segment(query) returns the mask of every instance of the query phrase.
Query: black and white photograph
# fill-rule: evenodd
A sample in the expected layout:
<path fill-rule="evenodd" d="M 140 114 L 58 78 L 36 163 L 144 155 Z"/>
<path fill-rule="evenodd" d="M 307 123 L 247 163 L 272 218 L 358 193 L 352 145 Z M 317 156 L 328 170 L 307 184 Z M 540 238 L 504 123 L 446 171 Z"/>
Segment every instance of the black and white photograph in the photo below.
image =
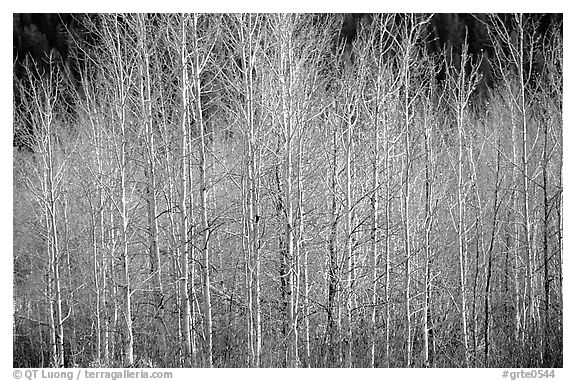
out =
<path fill-rule="evenodd" d="M 12 366 L 24 379 L 66 379 L 69 368 L 85 368 L 78 379 L 107 378 L 96 369 L 205 368 L 500 368 L 492 379 L 538 378 L 553 379 L 564 366 L 564 275 L 563 182 L 563 13 L 282 13 L 134 13 L 13 13 L 12 164 Z M 39 369 L 32 378 L 24 369 Z"/>

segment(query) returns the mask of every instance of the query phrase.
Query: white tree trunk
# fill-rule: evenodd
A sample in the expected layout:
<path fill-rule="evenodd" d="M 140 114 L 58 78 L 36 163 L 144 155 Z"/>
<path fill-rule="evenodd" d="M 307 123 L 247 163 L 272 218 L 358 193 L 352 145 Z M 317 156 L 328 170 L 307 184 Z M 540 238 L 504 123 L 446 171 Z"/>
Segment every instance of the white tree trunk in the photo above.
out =
<path fill-rule="evenodd" d="M 199 166 L 200 186 L 200 215 L 201 233 L 202 239 L 200 248 L 202 252 L 202 271 L 204 303 L 204 336 L 206 351 L 206 361 L 208 367 L 212 367 L 213 363 L 212 334 L 212 317 L 210 285 L 209 233 L 207 195 L 206 160 L 206 147 L 205 126 L 201 101 L 202 90 L 201 85 L 200 48 L 198 42 L 198 15 L 194 13 L 193 20 L 193 33 L 192 37 L 193 49 L 193 71 L 194 77 L 193 81 L 194 101 L 194 116 L 200 139 L 199 146 Z"/>

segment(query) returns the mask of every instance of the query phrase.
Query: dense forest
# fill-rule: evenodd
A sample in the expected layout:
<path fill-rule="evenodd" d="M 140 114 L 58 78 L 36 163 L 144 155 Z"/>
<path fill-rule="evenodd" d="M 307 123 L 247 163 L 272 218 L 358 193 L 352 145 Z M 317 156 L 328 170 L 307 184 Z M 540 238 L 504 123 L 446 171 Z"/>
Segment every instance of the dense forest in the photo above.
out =
<path fill-rule="evenodd" d="M 105 14 L 99 15 L 14 15 L 13 170 L 13 365 L 19 367 L 563 367 L 563 252 L 562 161 L 563 53 L 562 16 L 529 14 L 469 15 L 385 14 Z"/>

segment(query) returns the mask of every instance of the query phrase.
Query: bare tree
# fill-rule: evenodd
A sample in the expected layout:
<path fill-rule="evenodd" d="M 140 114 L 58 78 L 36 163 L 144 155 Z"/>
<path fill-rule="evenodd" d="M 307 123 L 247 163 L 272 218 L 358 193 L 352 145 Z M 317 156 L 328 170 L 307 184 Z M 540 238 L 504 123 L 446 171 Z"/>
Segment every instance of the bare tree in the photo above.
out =
<path fill-rule="evenodd" d="M 135 33 L 138 37 L 139 53 L 138 58 L 139 82 L 139 92 L 142 122 L 144 126 L 147 168 L 148 185 L 147 194 L 149 234 L 150 238 L 150 270 L 153 281 L 156 322 L 156 334 L 162 363 L 166 365 L 167 346 L 165 324 L 163 320 L 163 296 L 162 273 L 161 269 L 157 213 L 157 203 L 156 155 L 155 136 L 153 126 L 152 103 L 152 81 L 150 56 L 151 58 L 149 30 L 150 26 L 146 16 L 137 14 L 134 27 Z"/>
<path fill-rule="evenodd" d="M 179 173 L 180 199 L 179 205 L 180 213 L 180 245 L 179 249 L 180 253 L 180 301 L 182 328 L 182 336 L 184 340 L 184 365 L 196 365 L 196 349 L 193 345 L 192 332 L 191 324 L 192 320 L 188 290 L 189 278 L 189 251 L 191 247 L 188 242 L 188 227 L 189 223 L 186 202 L 187 204 L 187 165 L 189 152 L 187 139 L 190 119 L 189 112 L 189 77 L 188 73 L 189 67 L 189 55 L 187 47 L 187 30 L 189 29 L 190 19 L 189 15 L 180 15 L 179 20 L 178 39 L 176 43 L 179 50 L 179 65 L 180 75 L 179 80 L 180 100 L 179 110 L 180 112 L 180 174 Z"/>
<path fill-rule="evenodd" d="M 404 17 L 399 27 L 397 44 L 399 65 L 401 69 L 401 85 L 402 97 L 400 111 L 402 118 L 402 131 L 404 143 L 402 178 L 402 204 L 403 244 L 405 256 L 404 270 L 405 284 L 404 295 L 405 299 L 406 339 L 406 367 L 412 366 L 412 343 L 411 298 L 412 254 L 411 250 L 412 240 L 409 211 L 410 207 L 410 178 L 412 158 L 411 143 L 411 134 L 414 112 L 414 101 L 422 90 L 422 84 L 414 84 L 417 73 L 418 57 L 417 45 L 424 31 L 424 27 L 429 21 L 431 16 L 417 16 L 412 14 Z"/>
<path fill-rule="evenodd" d="M 62 106 L 64 86 L 63 79 L 53 61 L 53 55 L 48 56 L 49 70 L 48 75 L 44 76 L 40 69 L 32 63 L 27 70 L 28 83 L 20 83 L 17 89 L 26 112 L 19 121 L 22 129 L 29 125 L 32 129 L 26 136 L 26 142 L 35 151 L 35 159 L 29 169 L 31 175 L 26 175 L 26 185 L 41 208 L 48 266 L 47 270 L 46 295 L 49 311 L 48 321 L 50 342 L 51 366 L 63 368 L 65 359 L 64 350 L 64 322 L 66 318 L 63 314 L 61 269 L 64 258 L 59 240 L 59 222 L 61 218 L 58 206 L 59 200 L 62 196 L 64 175 L 68 162 L 67 157 L 62 150 L 61 141 L 64 137 L 58 108 Z"/>
<path fill-rule="evenodd" d="M 210 60 L 211 50 L 214 45 L 200 36 L 199 23 L 199 14 L 194 14 L 192 20 L 192 71 L 193 79 L 191 84 L 194 104 L 192 108 L 194 120 L 198 130 L 199 140 L 198 145 L 199 157 L 199 161 L 198 165 L 200 181 L 200 214 L 201 236 L 202 236 L 200 248 L 202 253 L 202 270 L 204 305 L 204 335 L 207 367 L 212 367 L 213 362 L 212 335 L 212 316 L 210 286 L 210 262 L 209 241 L 210 227 L 208 221 L 208 212 L 207 193 L 208 189 L 207 170 L 207 148 L 208 140 L 206 136 L 206 124 L 204 118 L 204 109 L 202 103 L 203 88 L 201 83 L 203 71 Z M 200 44 L 208 46 L 203 49 Z"/>
<path fill-rule="evenodd" d="M 464 181 L 465 149 L 465 128 L 469 102 L 479 80 L 479 67 L 480 61 L 471 62 L 466 38 L 460 56 L 460 61 L 456 67 L 453 63 L 447 62 L 447 71 L 451 76 L 451 85 L 448 91 L 449 103 L 455 115 L 455 120 L 458 131 L 457 179 L 457 203 L 458 215 L 457 224 L 460 282 L 460 309 L 462 329 L 462 339 L 465 354 L 464 363 L 467 368 L 470 364 L 469 334 L 467 318 L 467 293 L 466 288 L 468 265 L 468 260 L 465 213 L 465 186 Z M 471 69 L 468 75 L 469 66 Z"/>

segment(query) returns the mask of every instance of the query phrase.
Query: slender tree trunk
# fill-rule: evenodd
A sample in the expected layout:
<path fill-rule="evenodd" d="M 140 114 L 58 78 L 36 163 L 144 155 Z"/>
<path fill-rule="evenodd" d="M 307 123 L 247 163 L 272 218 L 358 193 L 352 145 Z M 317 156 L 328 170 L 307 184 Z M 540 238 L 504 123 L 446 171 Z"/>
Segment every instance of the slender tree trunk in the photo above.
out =
<path fill-rule="evenodd" d="M 254 339 L 255 335 L 254 331 L 253 304 L 253 275 L 251 246 L 250 235 L 251 227 L 249 219 L 250 217 L 249 212 L 250 204 L 249 200 L 250 174 L 247 175 L 246 181 L 242 181 L 241 185 L 242 189 L 242 197 L 245 202 L 242 203 L 242 251 L 244 254 L 244 276 L 245 286 L 246 308 L 246 325 L 247 339 L 246 341 L 248 358 L 247 359 L 247 366 L 251 367 L 255 367 L 255 357 Z M 245 167 L 248 168 L 248 162 Z"/>
<path fill-rule="evenodd" d="M 55 324 L 53 294 L 53 283 L 51 279 L 51 274 L 52 270 L 50 269 L 47 275 L 47 287 L 48 309 L 48 319 L 49 339 L 50 353 L 51 357 L 50 364 L 51 367 L 59 367 L 59 355 L 58 350 L 56 328 Z M 50 259 L 49 264 L 52 269 L 52 254 L 50 251 Z"/>
<path fill-rule="evenodd" d="M 191 349 L 193 366 L 199 366 L 198 359 L 201 358 L 198 353 L 197 337 L 195 333 L 200 333 L 196 328 L 196 323 L 197 315 L 202 313 L 202 309 L 199 304 L 199 300 L 196 289 L 196 270 L 199 265 L 201 266 L 202 260 L 197 258 L 196 253 L 198 245 L 192 242 L 194 237 L 196 237 L 196 231 L 200 231 L 200 229 L 195 230 L 194 227 L 198 226 L 194 213 L 195 202 L 193 189 L 196 182 L 194 175 L 194 169 L 198 167 L 195 165 L 193 156 L 194 148 L 193 144 L 196 139 L 192 128 L 190 128 L 190 120 L 188 124 L 187 150 L 188 154 L 187 167 L 187 188 L 188 204 L 187 209 L 189 212 L 188 223 L 188 227 L 189 273 L 189 287 L 188 292 L 190 303 L 191 329 Z"/>
<path fill-rule="evenodd" d="M 370 334 L 371 338 L 370 349 L 370 367 L 375 368 L 377 333 L 376 329 L 377 297 L 377 281 L 378 277 L 377 268 L 378 246 L 378 229 L 379 231 L 378 218 L 379 199 L 378 195 L 379 179 L 378 173 L 379 171 L 378 164 L 380 159 L 379 154 L 380 147 L 379 146 L 378 125 L 376 122 L 375 129 L 374 155 L 373 164 L 373 171 L 372 178 L 373 182 L 372 187 L 372 217 L 371 256 L 371 268 L 372 272 L 371 277 L 371 302 L 372 304 L 370 320 Z"/>
<path fill-rule="evenodd" d="M 213 367 L 212 330 L 212 311 L 211 306 L 210 283 L 209 227 L 208 218 L 207 191 L 208 184 L 207 183 L 206 147 L 207 143 L 205 133 L 205 124 L 201 101 L 202 90 L 201 85 L 200 49 L 198 39 L 198 14 L 193 14 L 193 34 L 192 39 L 193 47 L 193 70 L 194 80 L 193 84 L 194 98 L 194 115 L 200 139 L 199 144 L 199 159 L 200 195 L 200 215 L 201 235 L 202 239 L 200 247 L 202 252 L 202 271 L 203 285 L 204 307 L 204 334 L 206 355 L 206 359 L 208 367 Z"/>
<path fill-rule="evenodd" d="M 467 319 L 466 281 L 467 277 L 467 260 L 468 254 L 467 255 L 464 219 L 464 196 L 463 192 L 464 188 L 463 168 L 464 164 L 463 159 L 464 142 L 463 131 L 463 106 L 459 104 L 458 125 L 458 213 L 458 237 L 460 285 L 460 307 L 462 330 L 462 337 L 464 349 L 464 363 L 465 367 L 469 367 L 469 351 Z"/>
<path fill-rule="evenodd" d="M 261 367 L 262 343 L 262 330 L 261 315 L 260 292 L 260 280 L 261 266 L 260 262 L 259 221 L 259 209 L 258 205 L 259 201 L 258 180 L 259 174 L 256 163 L 256 152 L 257 148 L 254 123 L 252 120 L 251 128 L 250 171 L 249 181 L 250 185 L 249 206 L 249 215 L 251 227 L 250 232 L 250 243 L 252 250 L 254 265 L 254 272 L 253 276 L 254 280 L 253 288 L 254 294 L 253 298 L 255 341 L 254 345 L 255 349 L 255 367 Z M 252 117 L 253 111 L 251 110 Z"/>
<path fill-rule="evenodd" d="M 54 281 L 55 315 L 56 345 L 57 346 L 58 360 L 57 367 L 64 367 L 64 334 L 63 325 L 62 302 L 60 267 L 60 253 L 58 244 L 55 209 L 55 202 L 51 208 L 51 221 L 53 252 L 53 269 L 52 273 Z M 54 201 L 53 192 L 51 192 L 51 203 Z"/>
<path fill-rule="evenodd" d="M 50 249 L 50 281 L 52 284 L 50 298 L 53 311 L 54 337 L 55 352 L 54 358 L 56 367 L 64 367 L 64 337 L 63 326 L 60 266 L 60 259 L 61 255 L 60 250 L 56 216 L 57 210 L 56 189 L 54 168 L 55 164 L 55 159 L 52 142 L 52 129 L 51 110 L 47 110 L 49 115 L 43 115 L 48 120 L 42 120 L 46 132 L 45 141 L 45 152 L 41 152 L 45 155 L 45 182 L 46 222 L 49 229 L 48 233 Z"/>
<path fill-rule="evenodd" d="M 372 166 L 372 192 L 371 207 L 372 211 L 371 244 L 371 301 L 372 305 L 370 319 L 370 367 L 375 368 L 376 352 L 377 332 L 376 330 L 377 310 L 378 251 L 378 232 L 380 228 L 378 223 L 379 195 L 379 182 L 380 148 L 380 138 L 379 134 L 381 113 L 382 111 L 380 107 L 382 92 L 382 86 L 380 78 L 382 74 L 381 70 L 378 70 L 378 78 L 377 83 L 373 125 L 374 139 Z M 379 69 L 381 68 L 382 62 L 379 62 Z M 380 47 L 383 42 L 380 41 Z"/>
<path fill-rule="evenodd" d="M 432 162 L 430 144 L 430 129 L 426 119 L 425 121 L 424 142 L 426 155 L 425 174 L 425 212 L 424 263 L 423 306 L 423 361 L 426 368 L 430 366 L 429 349 L 429 303 L 429 285 L 430 281 L 429 277 L 430 271 L 430 234 L 432 226 L 432 214 L 431 195 L 432 189 L 431 168 Z"/>
<path fill-rule="evenodd" d="M 109 229 L 109 239 L 108 239 L 110 251 L 109 276 L 110 276 L 109 289 L 110 299 L 113 306 L 112 318 L 111 319 L 111 324 L 109 324 L 109 329 L 110 353 L 111 359 L 116 359 L 116 342 L 118 335 L 118 307 L 119 303 L 117 302 L 118 298 L 118 282 L 116 279 L 116 265 L 113 259 L 115 256 L 115 252 L 117 245 L 117 235 L 114 229 Z M 110 218 L 110 227 L 116 226 L 115 223 L 114 212 L 111 208 L 109 216 Z"/>
<path fill-rule="evenodd" d="M 94 269 L 94 276 L 96 296 L 96 312 L 97 328 L 98 334 L 96 339 L 97 353 L 96 359 L 99 363 L 104 365 L 109 364 L 109 320 L 107 304 L 108 287 L 107 283 L 109 274 L 107 270 L 108 266 L 108 261 L 105 228 L 105 188 L 110 187 L 105 183 L 104 166 L 104 147 L 105 143 L 102 125 L 94 97 L 90 91 L 86 91 L 86 102 L 85 106 L 89 119 L 92 143 L 94 150 L 97 172 L 94 176 L 98 185 L 96 209 L 92 215 L 92 237 Z M 85 73 L 82 73 L 82 83 L 84 88 L 88 89 L 90 84 Z"/>
<path fill-rule="evenodd" d="M 512 192 L 511 199 L 512 213 L 511 222 L 513 226 L 514 234 L 513 240 L 514 286 L 515 316 L 515 329 L 514 333 L 515 341 L 515 345 L 519 345 L 520 343 L 522 328 L 522 308 L 520 297 L 520 283 L 519 276 L 520 272 L 519 245 L 520 240 L 518 227 L 516 223 L 516 210 L 518 210 L 517 181 L 518 183 L 517 164 L 517 153 L 515 135 L 516 137 L 516 121 L 514 117 L 512 117 L 512 178 Z"/>
<path fill-rule="evenodd" d="M 108 306 L 107 307 L 109 293 L 108 278 L 110 276 L 109 267 L 109 261 L 108 248 L 106 244 L 105 221 L 105 215 L 104 176 L 103 152 L 104 146 L 104 141 L 101 126 L 94 124 L 93 119 L 91 119 L 93 127 L 94 140 L 96 149 L 96 157 L 98 172 L 98 182 L 100 185 L 98 192 L 98 241 L 97 246 L 100 251 L 100 256 L 97 260 L 101 263 L 100 276 L 102 282 L 101 287 L 101 295 L 100 299 L 101 309 L 99 312 L 102 316 L 102 353 L 104 365 L 108 365 L 110 361 L 109 319 Z M 97 124 L 100 121 L 96 120 Z"/>
<path fill-rule="evenodd" d="M 310 368 L 312 361 L 311 351 L 310 336 L 310 320 L 309 316 L 310 314 L 309 291 L 308 259 L 308 250 L 304 249 L 303 252 L 303 273 L 304 295 L 304 309 L 303 313 L 304 317 L 304 331 L 306 367 Z"/>
<path fill-rule="evenodd" d="M 490 316 L 489 316 L 491 309 L 491 284 L 493 260 L 492 255 L 497 232 L 498 210 L 500 204 L 498 198 L 498 194 L 500 183 L 500 166 L 501 152 L 499 148 L 497 154 L 497 159 L 495 185 L 493 207 L 492 230 L 488 252 L 486 276 L 485 296 L 484 307 L 484 367 L 490 367 L 490 347 L 491 343 L 490 336 Z"/>
<path fill-rule="evenodd" d="M 102 305 L 101 300 L 102 294 L 100 286 L 100 275 L 102 268 L 100 261 L 99 253 L 98 249 L 97 228 L 96 220 L 94 211 L 91 204 L 91 233 L 92 259 L 94 284 L 95 296 L 95 315 L 96 321 L 95 332 L 96 346 L 95 350 L 96 354 L 96 361 L 101 365 L 102 347 L 102 320 L 101 311 Z"/>
<path fill-rule="evenodd" d="M 339 275 L 337 245 L 337 229 L 338 225 L 337 206 L 337 178 L 337 133 L 335 128 L 332 133 L 332 150 L 329 180 L 330 184 L 330 223 L 331 225 L 328 242 L 328 251 L 329 255 L 328 264 L 327 321 L 327 361 L 324 366 L 334 366 L 336 362 L 336 354 L 335 352 L 340 344 L 336 340 L 336 334 L 338 330 L 338 323 L 337 316 L 339 315 L 338 310 L 338 285 Z"/>
<path fill-rule="evenodd" d="M 128 225 L 129 221 L 128 212 L 127 187 L 127 147 L 128 141 L 127 120 L 128 92 L 126 88 L 129 72 L 125 66 L 122 46 L 123 42 L 121 36 L 119 16 L 113 16 L 113 33 L 111 37 L 112 52 L 114 59 L 115 80 L 116 90 L 114 99 L 115 115 L 119 129 L 115 146 L 116 165 L 119 173 L 119 201 L 116 206 L 120 219 L 120 279 L 117 286 L 121 289 L 121 296 L 122 300 L 121 307 L 123 322 L 122 336 L 124 360 L 124 365 L 128 367 L 133 365 L 134 360 L 133 347 L 134 341 L 132 327 L 132 318 L 131 301 L 132 293 L 130 285 L 130 267 L 128 233 Z"/>
<path fill-rule="evenodd" d="M 37 329 L 38 337 L 43 337 L 42 322 L 40 314 L 41 306 L 42 305 L 37 305 L 37 310 L 36 308 L 37 316 L 37 323 L 38 321 Z M 42 368 L 46 367 L 45 361 L 44 340 L 40 340 L 39 346 L 40 356 L 40 361 L 39 363 Z"/>
<path fill-rule="evenodd" d="M 284 365 L 285 367 L 289 366 L 290 344 L 287 340 L 289 335 L 290 325 L 287 318 L 288 314 L 288 308 L 289 304 L 288 299 L 288 279 L 289 263 L 286 251 L 286 245 L 285 241 L 286 237 L 285 232 L 278 232 L 279 269 L 280 287 L 280 295 L 279 295 L 281 315 L 281 328 L 283 347 L 286 356 L 284 360 Z M 279 165 L 275 166 L 276 196 L 276 212 L 278 220 L 283 222 L 285 218 L 285 213 L 284 200 L 282 192 L 281 174 L 280 173 L 281 169 Z M 280 142 L 278 142 L 277 154 L 280 155 Z"/>
<path fill-rule="evenodd" d="M 385 210 L 384 227 L 385 240 L 384 244 L 385 266 L 385 287 L 384 291 L 385 295 L 385 361 L 386 367 L 390 368 L 390 333 L 391 311 L 390 304 L 391 300 L 390 295 L 391 291 L 390 286 L 390 268 L 391 264 L 390 257 L 390 220 L 391 216 L 390 209 L 390 186 L 391 178 L 390 167 L 391 163 L 390 158 L 390 136 L 388 122 L 386 122 L 384 127 L 385 135 L 384 139 L 385 165 L 384 171 L 385 185 L 384 206 Z"/>
<path fill-rule="evenodd" d="M 547 121 L 544 121 L 544 136 L 543 159 L 542 167 L 543 189 L 543 206 L 544 210 L 543 229 L 543 249 L 544 283 L 544 308 L 545 320 L 543 334 L 542 334 L 544 342 L 543 355 L 543 366 L 552 366 L 550 356 L 550 281 L 551 283 L 549 264 L 549 243 L 548 238 L 549 230 L 550 208 L 548 194 L 548 126 Z"/>
<path fill-rule="evenodd" d="M 254 277 L 253 275 L 252 258 L 250 236 L 250 230 L 249 211 L 248 213 L 249 206 L 243 203 L 242 208 L 243 230 L 243 238 L 242 242 L 245 264 L 244 268 L 245 272 L 245 293 L 247 302 L 246 315 L 247 342 L 248 360 L 248 366 L 255 367 L 256 361 L 256 357 L 254 344 L 255 340 L 254 324 L 253 295 L 253 285 Z M 249 184 L 243 183 L 243 188 L 242 190 L 243 196 L 247 201 L 249 198 L 248 191 Z"/>
<path fill-rule="evenodd" d="M 244 198 L 244 207 L 247 212 L 246 224 L 248 242 L 247 246 L 248 258 L 250 269 L 250 285 L 248 289 L 250 302 L 250 316 L 254 319 L 250 323 L 251 340 L 252 366 L 259 367 L 261 362 L 262 340 L 260 295 L 260 254 L 259 231 L 259 199 L 258 182 L 259 174 L 257 162 L 257 150 L 256 99 L 256 92 L 254 86 L 255 57 L 257 53 L 259 38 L 258 31 L 260 26 L 258 18 L 254 20 L 255 15 L 238 15 L 239 44 L 242 51 L 241 62 L 243 91 L 246 98 L 243 108 L 243 115 L 246 120 L 247 127 L 245 165 L 247 172 L 247 180 Z"/>
<path fill-rule="evenodd" d="M 188 153 L 187 149 L 188 105 L 188 95 L 187 91 L 188 85 L 187 64 L 186 31 L 188 27 L 188 20 L 185 15 L 181 15 L 180 28 L 180 77 L 181 103 L 180 156 L 180 252 L 180 300 L 182 328 L 182 335 L 184 339 L 184 366 L 189 366 L 195 363 L 195 354 L 192 350 L 190 300 L 189 302 L 188 285 L 189 270 L 188 261 L 188 228 L 187 209 L 186 205 L 187 199 L 187 177 L 186 170 Z"/>
<path fill-rule="evenodd" d="M 74 312 L 75 291 L 74 287 L 75 287 L 73 280 L 74 276 L 72 270 L 69 243 L 69 227 L 70 225 L 68 217 L 68 193 L 64 189 L 62 211 L 63 216 L 64 236 L 63 250 L 66 255 L 66 263 L 68 279 L 68 306 L 69 312 L 68 316 L 71 318 L 70 331 L 71 329 L 69 341 L 70 345 L 69 362 L 73 367 L 76 362 L 76 357 L 78 353 L 77 346 L 78 342 L 77 337 L 77 326 L 76 315 Z M 97 342 L 100 340 L 97 336 Z M 95 311 L 99 311 L 97 307 Z"/>
<path fill-rule="evenodd" d="M 303 187 L 302 170 L 303 143 L 305 128 L 300 125 L 298 140 L 298 153 L 296 166 L 297 202 L 298 224 L 298 229 L 296 246 L 297 258 L 302 257 L 303 264 L 302 269 L 303 298 L 304 341 L 304 354 L 306 367 L 310 367 L 311 358 L 310 347 L 310 331 L 309 308 L 309 295 L 308 272 L 308 251 L 304 246 L 305 239 L 304 234 L 304 208 L 303 199 L 304 191 Z"/>
<path fill-rule="evenodd" d="M 99 191 L 99 204 L 100 208 L 99 213 L 99 219 L 100 235 L 99 240 L 100 244 L 102 267 L 101 275 L 102 281 L 102 294 L 101 301 L 103 312 L 103 354 L 104 364 L 107 366 L 110 362 L 110 351 L 109 328 L 109 312 L 107 304 L 109 291 L 108 278 L 110 276 L 109 265 L 109 257 L 107 254 L 107 249 L 105 243 L 104 216 L 104 205 L 103 192 Z"/>
<path fill-rule="evenodd" d="M 166 366 L 167 358 L 167 347 L 165 327 L 163 319 L 163 290 L 161 278 L 161 273 L 160 256 L 158 232 L 156 186 L 155 143 L 152 121 L 152 103 L 150 65 L 148 47 L 147 48 L 148 39 L 144 17 L 141 14 L 136 16 L 138 19 L 138 25 L 140 37 L 140 97 L 143 122 L 146 135 L 146 144 L 147 150 L 146 154 L 147 162 L 148 187 L 147 192 L 148 221 L 150 240 L 149 248 L 150 264 L 150 270 L 153 281 L 153 301 L 155 308 L 155 328 L 156 342 L 159 348 L 160 359 L 163 366 Z"/>
<path fill-rule="evenodd" d="M 125 356 L 124 361 L 126 367 L 132 366 L 134 361 L 133 348 L 132 316 L 131 303 L 131 299 L 132 293 L 130 285 L 130 268 L 128 244 L 128 223 L 126 185 L 126 169 L 125 146 L 126 142 L 125 131 L 122 132 L 122 146 L 120 154 L 120 187 L 121 197 L 120 201 L 121 233 L 122 254 L 121 257 L 121 283 L 123 300 L 124 334 L 124 352 Z M 121 125 L 124 130 L 124 124 L 122 121 Z"/>
<path fill-rule="evenodd" d="M 518 25 L 519 52 L 519 63 L 518 65 L 520 85 L 520 108 L 522 127 L 522 133 L 521 156 L 522 163 L 521 167 L 522 183 L 522 204 L 523 230 L 523 243 L 525 247 L 525 261 L 526 265 L 525 280 L 525 303 L 528 303 L 526 310 L 528 311 L 527 323 L 525 323 L 524 330 L 528 330 L 529 337 L 532 337 L 534 318 L 534 304 L 532 294 L 533 283 L 532 278 L 532 259 L 530 243 L 530 222 L 528 213 L 529 207 L 528 173 L 527 130 L 527 122 L 526 107 L 524 63 L 525 58 L 524 51 L 524 28 L 523 23 L 524 15 L 520 14 L 517 21 Z"/>
<path fill-rule="evenodd" d="M 483 210 L 483 204 L 478 185 L 478 178 L 475 159 L 474 161 L 472 145 L 470 144 L 468 148 L 468 153 L 471 172 L 470 174 L 472 183 L 474 187 L 477 205 L 476 228 L 476 250 L 475 271 L 472 298 L 472 327 L 471 331 L 472 341 L 472 354 L 470 366 L 475 367 L 476 365 L 475 361 L 476 357 L 478 341 L 479 336 L 478 331 L 479 316 L 477 314 L 477 304 L 478 288 L 480 272 L 480 256 L 484 257 L 484 262 L 486 262 L 486 258 L 484 238 L 484 225 L 482 217 L 484 215 Z"/>
<path fill-rule="evenodd" d="M 291 112 L 291 86 L 292 80 L 291 75 L 291 55 L 292 53 L 290 15 L 279 15 L 279 48 L 281 96 L 282 120 L 284 140 L 284 202 L 285 214 L 286 256 L 288 261 L 286 281 L 287 281 L 288 313 L 287 320 L 289 332 L 289 345 L 288 358 L 290 367 L 298 367 L 298 362 L 297 328 L 295 316 L 296 307 L 295 305 L 294 282 L 295 262 L 293 245 L 294 241 L 293 207 L 292 198 L 292 144 L 293 130 Z"/>
<path fill-rule="evenodd" d="M 51 242 L 50 234 L 51 226 L 50 228 L 49 208 L 48 203 L 44 203 L 44 221 L 46 229 L 46 249 L 48 256 L 48 269 L 46 273 L 46 296 L 48 308 L 48 331 L 50 354 L 50 366 L 58 367 L 59 361 L 59 356 L 57 342 L 57 331 L 55 322 L 54 299 L 54 278 L 53 274 L 54 264 L 54 257 L 52 241 Z M 46 173 L 43 173 L 44 194 L 47 195 L 48 184 Z"/>
<path fill-rule="evenodd" d="M 346 141 L 345 176 L 345 208 L 346 206 L 345 223 L 346 251 L 346 291 L 345 295 L 346 319 L 346 344 L 345 367 L 352 368 L 352 313 L 352 273 L 353 269 L 352 248 L 352 178 L 352 153 L 353 149 L 352 144 L 352 131 L 351 110 L 347 110 Z"/>
<path fill-rule="evenodd" d="M 410 298 L 411 278 L 411 268 L 410 264 L 411 254 L 410 250 L 411 240 L 409 215 L 410 193 L 410 164 L 411 160 L 410 151 L 410 103 L 409 94 L 411 82 L 410 67 L 411 46 L 409 41 L 406 47 L 403 78 L 404 82 L 403 117 L 404 127 L 404 158 L 405 164 L 403 170 L 402 209 L 402 215 L 403 223 L 405 263 L 404 264 L 405 285 L 404 294 L 405 300 L 406 338 L 406 367 L 411 367 L 412 363 L 412 343 Z"/>

